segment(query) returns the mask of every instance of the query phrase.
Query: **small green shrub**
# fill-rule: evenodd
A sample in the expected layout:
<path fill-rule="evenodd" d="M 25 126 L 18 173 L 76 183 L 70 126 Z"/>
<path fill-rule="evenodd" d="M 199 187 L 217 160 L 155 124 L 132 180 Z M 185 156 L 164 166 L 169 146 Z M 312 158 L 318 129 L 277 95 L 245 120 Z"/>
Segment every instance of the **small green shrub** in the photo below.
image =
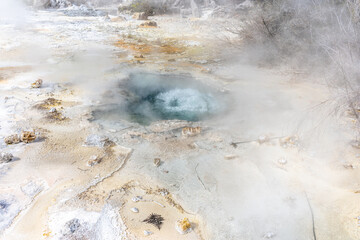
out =
<path fill-rule="evenodd" d="M 141 12 L 146 12 L 144 13 L 148 16 L 151 16 L 160 14 L 164 14 L 167 13 L 168 9 L 166 4 L 157 3 L 153 1 L 147 0 L 135 0 L 133 3 L 128 6 L 120 7 L 119 9 L 120 13 L 122 11 Z"/>

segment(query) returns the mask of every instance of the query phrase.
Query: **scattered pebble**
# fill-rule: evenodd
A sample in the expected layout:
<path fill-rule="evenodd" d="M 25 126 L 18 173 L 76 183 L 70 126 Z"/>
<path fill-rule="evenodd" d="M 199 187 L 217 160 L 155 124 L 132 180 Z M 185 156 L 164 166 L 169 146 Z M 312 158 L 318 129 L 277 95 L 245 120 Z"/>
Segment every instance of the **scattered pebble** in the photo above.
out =
<path fill-rule="evenodd" d="M 299 144 L 299 140 L 298 136 L 294 135 L 295 136 L 290 136 L 279 139 L 280 146 L 284 148 L 295 147 L 297 147 Z"/>
<path fill-rule="evenodd" d="M 201 127 L 186 127 L 182 128 L 182 135 L 185 136 L 193 136 L 197 135 L 201 133 Z"/>
<path fill-rule="evenodd" d="M 263 238 L 270 239 L 276 236 L 276 234 L 272 232 L 268 232 L 267 234 L 266 232 Z"/>
<path fill-rule="evenodd" d="M 91 156 L 87 163 L 88 166 L 93 166 L 100 163 L 102 159 L 102 158 L 99 157 L 95 155 Z"/>
<path fill-rule="evenodd" d="M 153 160 L 154 166 L 159 167 L 161 164 L 161 159 L 159 158 L 154 158 L 154 162 Z"/>
<path fill-rule="evenodd" d="M 13 160 L 13 155 L 10 153 L 1 152 L 0 155 L 0 163 L 7 163 Z"/>
<path fill-rule="evenodd" d="M 135 207 L 131 208 L 131 211 L 135 213 L 138 213 L 139 211 L 139 209 Z"/>
<path fill-rule="evenodd" d="M 158 192 L 163 196 L 166 196 L 170 193 L 165 189 L 163 189 Z"/>
<path fill-rule="evenodd" d="M 344 164 L 343 167 L 347 169 L 354 169 L 354 166 L 351 164 Z"/>
<path fill-rule="evenodd" d="M 133 197 L 132 200 L 134 202 L 138 202 L 142 200 L 142 197 L 140 196 L 135 196 L 137 197 Z"/>
<path fill-rule="evenodd" d="M 7 137 L 5 137 L 4 141 L 7 145 L 16 144 L 20 142 L 20 139 L 18 135 L 16 134 L 12 135 L 11 135 Z"/>
<path fill-rule="evenodd" d="M 140 27 L 157 27 L 157 23 L 154 21 L 147 21 L 141 24 L 140 23 Z"/>
<path fill-rule="evenodd" d="M 259 135 L 258 142 L 260 144 L 262 144 L 268 142 L 269 140 L 268 136 L 264 135 L 260 136 Z"/>
<path fill-rule="evenodd" d="M 33 84 L 32 82 L 31 86 L 33 88 L 40 88 L 42 86 L 43 82 L 43 80 L 41 79 L 36 80 Z"/>
<path fill-rule="evenodd" d="M 111 146 L 112 142 L 106 136 L 102 136 L 94 134 L 90 135 L 86 138 L 85 145 L 89 146 L 93 146 L 102 147 Z"/>
<path fill-rule="evenodd" d="M 225 155 L 224 159 L 225 158 L 227 160 L 231 160 L 237 158 L 238 158 L 238 156 L 233 154 L 228 154 L 230 155 Z"/>
<path fill-rule="evenodd" d="M 278 163 L 282 165 L 288 164 L 287 163 L 287 159 L 283 157 L 279 159 L 278 158 Z"/>
<path fill-rule="evenodd" d="M 195 142 L 193 143 L 188 144 L 188 145 L 191 149 L 195 149 L 199 147 L 198 146 Z"/>
<path fill-rule="evenodd" d="M 20 140 L 25 143 L 29 143 L 35 141 L 36 139 L 35 131 L 22 131 L 20 136 Z"/>
<path fill-rule="evenodd" d="M 147 236 L 154 234 L 151 232 L 152 231 L 144 230 L 144 235 Z"/>

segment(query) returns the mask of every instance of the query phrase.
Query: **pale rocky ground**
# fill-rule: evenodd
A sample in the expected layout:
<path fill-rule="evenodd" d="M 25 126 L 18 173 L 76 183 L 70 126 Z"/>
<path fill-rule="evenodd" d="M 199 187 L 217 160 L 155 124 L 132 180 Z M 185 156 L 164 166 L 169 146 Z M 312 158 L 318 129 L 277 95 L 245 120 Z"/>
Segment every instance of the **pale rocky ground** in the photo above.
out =
<path fill-rule="evenodd" d="M 165 16 L 153 17 L 159 28 L 139 28 L 140 21 L 114 17 L 69 17 L 58 11 L 30 11 L 23 22 L 2 22 L 0 34 L 0 150 L 15 155 L 14 161 L 0 165 L 0 204 L 0 221 L 1 239 L 11 240 L 28 239 L 237 239 L 314 239 L 314 231 L 317 239 L 359 239 L 360 194 L 359 151 L 348 143 L 355 138 L 351 117 L 333 115 L 331 106 L 322 103 L 330 98 L 328 89 L 319 81 L 307 80 L 275 70 L 271 71 L 238 63 L 235 58 L 228 62 L 221 53 L 227 46 L 220 38 L 224 20 L 194 19 Z M 213 118 L 201 122 L 161 121 L 146 127 L 123 120 L 113 122 L 91 121 L 91 110 L 101 105 L 118 85 L 121 80 L 134 70 L 158 71 L 164 73 L 189 73 L 204 84 L 217 90 L 225 96 L 226 111 Z M 34 129 L 39 138 L 33 143 L 6 146 L 2 139 L 11 134 Z M 86 138 L 92 134 L 105 136 L 114 142 L 113 146 L 85 146 Z M 188 217 L 193 225 L 193 231 L 181 236 L 175 229 L 175 221 Z M 161 230 L 142 221 L 151 213 L 161 214 L 165 219 Z M 202 126 L 201 134 L 191 137 L 181 136 L 181 127 Z M 82 226 L 71 235 L 66 223 L 76 217 Z M 53 106 L 67 119 L 49 118 L 48 110 Z M 102 162 L 88 167 L 87 162 L 93 155 L 102 157 Z M 42 88 L 32 90 L 31 85 L 38 78 L 45 80 Z M 37 106 L 49 98 L 61 100 L 54 105 Z M 162 164 L 158 167 L 153 165 L 154 158 L 161 158 Z M 142 200 L 136 203 L 131 200 L 134 196 L 142 196 Z M 152 231 L 152 235 L 144 236 L 144 230 Z M 132 207 L 139 208 L 139 213 L 131 212 Z M 241 142 L 235 147 L 231 142 Z M 270 139 L 262 142 L 262 136 Z"/>

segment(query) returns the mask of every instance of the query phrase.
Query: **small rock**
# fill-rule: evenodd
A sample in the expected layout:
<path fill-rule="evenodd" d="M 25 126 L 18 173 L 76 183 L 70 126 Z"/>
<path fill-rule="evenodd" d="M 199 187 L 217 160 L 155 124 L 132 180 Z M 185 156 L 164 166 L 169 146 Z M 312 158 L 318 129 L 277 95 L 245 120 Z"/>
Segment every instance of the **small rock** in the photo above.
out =
<path fill-rule="evenodd" d="M 130 209 L 132 212 L 137 213 L 139 212 L 139 209 L 135 207 L 134 207 Z"/>
<path fill-rule="evenodd" d="M 205 64 L 209 62 L 206 60 L 196 60 L 195 63 L 200 64 Z"/>
<path fill-rule="evenodd" d="M 265 234 L 263 238 L 268 239 L 270 239 L 276 236 L 276 234 L 272 232 L 269 232 Z"/>
<path fill-rule="evenodd" d="M 269 138 L 267 136 L 263 135 L 261 136 L 259 136 L 258 140 L 259 144 L 262 144 L 269 141 Z"/>
<path fill-rule="evenodd" d="M 299 145 L 299 140 L 298 136 L 294 135 L 295 136 L 291 136 L 282 138 L 279 140 L 280 146 L 284 148 L 295 147 Z"/>
<path fill-rule="evenodd" d="M 154 234 L 150 231 L 146 230 L 144 230 L 144 235 L 146 236 L 150 236 L 148 235 Z"/>
<path fill-rule="evenodd" d="M 234 154 L 228 154 L 230 155 L 225 155 L 225 159 L 228 160 L 232 160 L 236 158 L 238 158 L 238 156 Z"/>
<path fill-rule="evenodd" d="M 32 82 L 31 86 L 33 88 L 40 88 L 42 86 L 43 82 L 43 80 L 41 79 L 36 80 L 33 84 Z"/>
<path fill-rule="evenodd" d="M 349 169 L 354 169 L 354 166 L 351 164 L 344 164 L 344 166 L 343 164 L 344 168 Z"/>
<path fill-rule="evenodd" d="M 149 21 L 145 22 L 141 24 L 140 23 L 140 27 L 157 27 L 157 23 L 154 21 Z"/>
<path fill-rule="evenodd" d="M 7 137 L 5 137 L 4 141 L 7 145 L 16 144 L 20 142 L 20 139 L 18 135 L 16 134 L 12 135 L 11 135 Z"/>
<path fill-rule="evenodd" d="M 189 218 L 185 218 L 182 220 L 180 220 L 176 222 L 175 227 L 177 231 L 181 234 L 185 234 L 191 231 L 191 224 L 188 219 Z"/>
<path fill-rule="evenodd" d="M 132 200 L 134 202 L 138 202 L 142 200 L 142 197 L 140 196 L 135 196 L 137 197 L 133 197 Z"/>
<path fill-rule="evenodd" d="M 102 147 L 109 146 L 111 145 L 111 141 L 108 138 L 104 136 L 101 136 L 93 134 L 91 135 L 89 135 L 86 139 L 85 144 L 89 146 L 93 146 Z"/>
<path fill-rule="evenodd" d="M 161 164 L 161 159 L 159 158 L 154 158 L 154 163 L 153 161 L 154 165 L 154 166 L 159 167 Z"/>
<path fill-rule="evenodd" d="M 133 14 L 132 17 L 133 19 L 140 20 L 147 20 L 148 18 L 147 14 L 144 12 L 137 12 Z"/>
<path fill-rule="evenodd" d="M 35 141 L 36 139 L 35 131 L 22 131 L 20 136 L 20 140 L 25 143 L 29 143 Z"/>
<path fill-rule="evenodd" d="M 187 145 L 192 149 L 194 149 L 198 148 L 198 145 L 194 142 Z"/>
<path fill-rule="evenodd" d="M 201 133 L 201 127 L 185 127 L 183 128 L 182 129 L 182 135 L 185 136 L 194 136 Z"/>
<path fill-rule="evenodd" d="M 287 163 L 287 159 L 283 157 L 279 159 L 278 158 L 278 163 L 282 165 L 288 164 Z"/>
<path fill-rule="evenodd" d="M 1 152 L 0 155 L 0 163 L 7 163 L 13 160 L 13 155 L 10 153 Z"/>
<path fill-rule="evenodd" d="M 80 220 L 76 218 L 73 219 L 65 223 L 65 225 L 68 231 L 69 231 L 73 234 L 74 233 L 80 228 L 81 224 L 80 225 Z"/>
<path fill-rule="evenodd" d="M 56 113 L 57 112 L 56 108 L 52 107 L 49 111 L 49 113 Z"/>
<path fill-rule="evenodd" d="M 102 159 L 102 158 L 99 157 L 95 155 L 91 156 L 87 163 L 88 166 L 93 166 L 100 163 Z"/>
<path fill-rule="evenodd" d="M 163 196 L 167 196 L 169 193 L 166 189 L 162 189 L 158 192 Z"/>

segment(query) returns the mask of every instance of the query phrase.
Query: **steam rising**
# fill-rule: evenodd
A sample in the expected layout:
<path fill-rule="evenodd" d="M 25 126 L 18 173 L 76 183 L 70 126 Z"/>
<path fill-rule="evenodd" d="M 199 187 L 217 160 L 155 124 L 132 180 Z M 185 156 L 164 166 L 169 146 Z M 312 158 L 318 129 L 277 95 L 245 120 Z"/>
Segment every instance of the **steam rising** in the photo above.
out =
<path fill-rule="evenodd" d="M 314 209 L 317 228 L 335 239 L 351 239 L 347 232 L 348 226 L 337 224 L 344 219 L 349 222 L 355 217 L 345 210 L 336 217 L 332 204 L 342 202 L 352 189 L 358 188 L 353 181 L 358 176 L 348 174 L 342 165 L 344 161 L 357 159 L 347 145 L 353 133 L 339 127 L 335 114 L 321 104 L 328 101 L 327 86 L 340 86 L 332 83 L 338 80 L 357 94 L 359 55 L 358 26 L 352 25 L 351 18 L 343 8 L 329 1 L 308 1 L 292 0 L 283 5 L 272 5 L 281 12 L 274 12 L 265 9 L 249 11 L 249 21 L 240 22 L 241 28 L 232 29 L 235 45 L 240 43 L 241 51 L 221 48 L 227 60 L 215 65 L 207 79 L 198 79 L 189 74 L 162 74 L 129 69 L 129 65 L 119 64 L 114 48 L 108 43 L 125 30 L 101 16 L 107 14 L 84 7 L 71 7 L 54 11 L 65 15 L 57 15 L 59 22 L 46 20 L 53 28 L 43 32 L 56 36 L 57 43 L 51 46 L 45 37 L 25 52 L 28 62 L 41 64 L 33 67 L 41 73 L 45 83 L 63 84 L 61 91 L 74 88 L 75 94 L 67 92 L 80 107 L 90 106 L 96 122 L 108 129 L 123 130 L 117 138 L 126 141 L 125 129 L 121 122 L 125 120 L 147 125 L 155 121 L 166 119 L 178 119 L 192 121 L 203 121 L 212 128 L 204 138 L 173 139 L 193 144 L 194 150 L 184 144 L 184 151 L 192 152 L 184 159 L 177 156 L 171 158 L 170 149 L 178 147 L 160 148 L 159 154 L 168 158 L 163 166 L 155 169 L 146 157 L 158 152 L 143 152 L 142 143 L 152 146 L 153 142 L 141 139 L 142 135 L 134 137 L 138 144 L 132 160 L 138 175 L 147 174 L 180 196 L 186 207 L 202 215 L 212 229 L 205 229 L 218 239 L 279 239 L 283 240 L 302 239 L 313 239 L 312 207 Z M 19 0 L 0 0 L 0 21 L 21 26 L 28 21 L 29 14 L 24 3 Z M 249 63 L 270 67 L 275 63 L 286 67 L 297 65 L 295 81 L 289 81 L 289 75 L 280 76 L 262 68 L 247 65 Z M 314 86 L 307 76 L 319 76 L 325 72 L 333 77 L 329 85 Z M 300 139 L 298 145 L 287 148 L 280 146 L 278 138 L 295 136 Z M 200 5 L 221 10 L 216 1 L 191 1 Z M 106 1 L 92 1 L 97 7 L 119 2 L 110 0 Z M 258 138 L 263 135 L 277 139 L 260 144 Z M 353 92 L 344 90 L 348 95 L 341 95 L 340 100 L 348 102 Z M 220 80 L 215 87 L 208 84 L 215 75 Z M 197 28 L 212 24 L 211 20 L 202 20 Z M 229 144 L 236 141 L 241 142 L 236 149 Z M 71 1 L 79 6 L 87 1 Z M 27 76 L 26 83 L 38 76 Z M 159 29 L 142 29 L 151 33 Z M 82 17 L 92 15 L 91 21 Z M 311 5 L 319 12 L 311 11 Z M 191 24 L 197 25 L 196 21 L 190 20 Z M 80 114 L 75 111 L 74 119 Z M 321 83 L 323 77 L 315 80 Z M 228 3 L 242 2 L 229 0 Z M 306 17 L 309 12 L 312 19 Z"/>
<path fill-rule="evenodd" d="M 157 108 L 161 109 L 165 112 L 172 113 L 193 113 L 191 114 L 200 113 L 212 112 L 215 108 L 214 103 L 214 99 L 209 96 L 202 94 L 197 90 L 193 89 L 174 89 L 166 92 L 162 92 L 155 97 L 155 104 Z"/>
<path fill-rule="evenodd" d="M 14 24 L 19 25 L 21 25 L 25 23 L 27 19 L 29 14 L 23 1 L 21 0 L 1 0 L 0 3 L 0 22 L 5 22 Z"/>

